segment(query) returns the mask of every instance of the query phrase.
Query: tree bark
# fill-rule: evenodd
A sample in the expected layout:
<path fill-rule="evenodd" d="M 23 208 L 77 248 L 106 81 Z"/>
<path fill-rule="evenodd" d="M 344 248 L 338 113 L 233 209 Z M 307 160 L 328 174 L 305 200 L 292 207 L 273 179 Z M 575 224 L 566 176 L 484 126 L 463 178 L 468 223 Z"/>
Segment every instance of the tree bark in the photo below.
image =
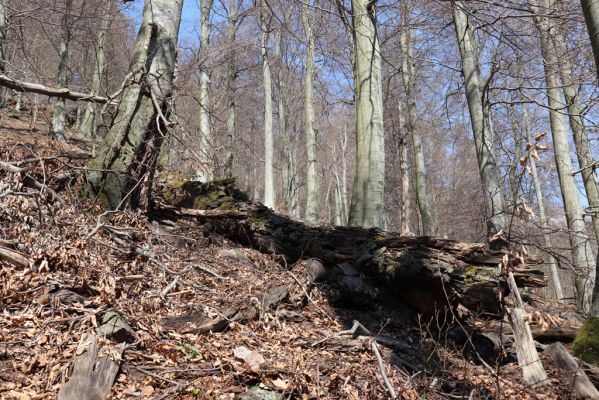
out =
<path fill-rule="evenodd" d="M 246 195 L 236 189 L 231 180 L 198 185 L 190 181 L 184 188 L 194 195 L 183 199 L 176 206 L 186 207 L 193 205 L 200 206 L 204 210 L 200 216 L 197 210 L 162 205 L 156 217 L 184 218 L 188 217 L 209 221 L 216 231 L 237 242 L 267 252 L 284 257 L 288 265 L 306 257 L 318 259 L 328 268 L 348 262 L 363 276 L 365 281 L 372 282 L 380 291 L 379 296 L 384 299 L 388 296 L 397 296 L 422 311 L 432 311 L 449 303 L 454 306 L 460 304 L 473 312 L 488 313 L 498 318 L 502 313 L 498 295 L 501 289 L 508 290 L 505 275 L 497 268 L 506 253 L 495 250 L 486 250 L 484 244 L 472 244 L 429 237 L 402 236 L 396 233 L 384 232 L 375 229 L 314 226 L 304 224 L 275 213 L 263 205 L 249 201 Z M 523 266 L 517 257 L 509 256 L 516 281 L 520 286 L 545 286 L 545 278 L 541 271 L 528 268 L 529 264 L 536 261 L 529 258 Z M 169 192 L 173 188 L 163 188 Z"/>
<path fill-rule="evenodd" d="M 494 146 L 494 141 L 491 130 L 489 116 L 485 109 L 483 101 L 485 96 L 474 34 L 466 12 L 466 7 L 462 1 L 454 1 L 452 5 L 453 17 L 462 64 L 462 68 L 466 89 L 466 95 L 475 142 L 477 157 L 484 195 L 487 225 L 487 235 L 489 239 L 506 227 L 505 223 L 503 199 L 503 192 L 499 180 L 499 168 L 496 161 Z"/>
<path fill-rule="evenodd" d="M 65 0 L 65 6 L 64 13 L 61 20 L 61 39 L 59 52 L 58 81 L 58 86 L 64 88 L 67 86 L 67 72 L 69 53 L 69 44 L 71 36 L 71 22 L 72 0 Z M 55 103 L 54 107 L 53 124 L 53 132 L 56 139 L 62 142 L 66 141 L 64 130 L 64 126 L 66 110 L 65 100 L 62 98 L 58 98 Z"/>
<path fill-rule="evenodd" d="M 228 16 L 227 37 L 228 54 L 227 55 L 227 75 L 226 79 L 227 101 L 227 118 L 226 122 L 227 144 L 225 155 L 224 170 L 224 176 L 229 177 L 233 175 L 234 150 L 235 132 L 236 121 L 235 110 L 236 106 L 235 99 L 237 71 L 236 60 L 236 44 L 237 22 L 240 2 L 237 0 L 229 0 Z"/>
<path fill-rule="evenodd" d="M 101 16 L 102 19 L 98 33 L 95 50 L 95 60 L 91 94 L 95 96 L 100 94 L 106 63 L 105 46 L 107 33 L 111 23 L 110 13 L 112 4 L 112 0 L 104 0 Z M 79 129 L 83 136 L 89 139 L 95 136 L 97 124 L 96 121 L 96 105 L 91 102 L 86 105 L 86 107 L 80 128 Z"/>
<path fill-rule="evenodd" d="M 8 0 L 0 0 L 0 74 L 3 75 L 6 73 L 6 44 L 8 24 Z M 7 109 L 8 105 L 8 92 L 6 87 L 0 87 L 0 108 Z"/>
<path fill-rule="evenodd" d="M 551 40 L 552 47 L 554 50 L 563 87 L 565 101 L 567 108 L 570 126 L 573 135 L 575 148 L 589 207 L 594 210 L 599 210 L 599 190 L 596 179 L 594 167 L 589 167 L 594 162 L 588 136 L 586 131 L 583 116 L 583 109 L 578 95 L 580 87 L 574 81 L 571 63 L 568 55 L 563 32 L 557 27 L 553 21 L 548 19 L 548 27 L 549 31 L 547 34 Z M 591 217 L 597 242 L 599 244 L 599 215 L 592 213 Z M 547 9 L 556 9 L 557 7 L 555 0 L 544 0 L 544 6 Z"/>
<path fill-rule="evenodd" d="M 529 0 L 530 9 L 535 15 L 534 20 L 540 34 L 540 42 L 544 63 L 545 76 L 547 88 L 547 98 L 550 114 L 550 122 L 554 147 L 554 153 L 569 234 L 570 243 L 572 249 L 573 265 L 577 272 L 576 283 L 578 306 L 585 313 L 599 314 L 599 308 L 592 307 L 593 301 L 593 290 L 595 283 L 595 260 L 589 239 L 586 230 L 582 205 L 578 193 L 578 189 L 574 178 L 565 117 L 561 110 L 566 109 L 560 88 L 562 84 L 559 72 L 558 61 L 552 47 L 547 18 L 543 16 L 534 0 Z"/>
<path fill-rule="evenodd" d="M 407 100 L 407 128 L 411 136 L 414 161 L 415 177 L 415 186 L 416 198 L 419 210 L 422 227 L 422 234 L 429 236 L 434 235 L 435 231 L 435 227 L 427 197 L 426 172 L 421 136 L 416 124 L 417 118 L 416 92 L 414 78 L 415 80 L 415 68 L 413 56 L 414 43 L 412 22 L 410 5 L 405 0 L 402 3 L 401 15 L 402 23 L 400 34 L 400 44 L 402 55 L 402 78 Z"/>
<path fill-rule="evenodd" d="M 177 43 L 183 0 L 145 0 L 143 18 L 130 63 L 129 69 L 134 78 L 124 91 L 114 118 L 114 122 L 96 156 L 88 165 L 86 176 L 86 193 L 88 197 L 98 199 L 107 207 L 114 208 L 121 207 L 128 203 L 135 207 L 140 204 L 142 180 L 147 179 L 151 183 L 151 174 L 156 164 L 167 123 L 168 101 L 171 95 L 176 64 Z"/>
<path fill-rule="evenodd" d="M 305 96 L 305 127 L 307 159 L 307 167 L 306 184 L 307 188 L 305 220 L 310 223 L 317 223 L 319 218 L 319 197 L 317 155 L 316 132 L 314 126 L 315 121 L 314 112 L 313 87 L 314 67 L 314 37 L 312 29 L 313 12 L 309 11 L 311 7 L 309 3 L 304 3 L 302 7 L 302 21 L 306 39 L 306 49 L 305 80 L 304 84 Z"/>
<path fill-rule="evenodd" d="M 381 59 L 374 3 L 369 0 L 352 0 L 353 37 L 354 49 L 354 84 L 356 115 L 356 165 L 349 217 L 349 225 L 353 226 L 374 227 L 383 227 L 384 203 L 385 157 L 381 68 Z"/>
<path fill-rule="evenodd" d="M 199 139 L 200 147 L 199 152 L 201 159 L 201 164 L 200 169 L 197 173 L 198 179 L 204 182 L 209 181 L 213 179 L 212 152 L 212 145 L 213 139 L 211 134 L 210 119 L 209 77 L 207 71 L 207 65 L 209 50 L 209 29 L 210 15 L 213 3 L 213 0 L 200 0 L 201 23 L 200 44 L 199 58 L 200 60 L 200 125 Z"/>
<path fill-rule="evenodd" d="M 590 41 L 592 46 L 598 78 L 599 78 L 599 0 L 581 0 L 581 3 L 584 16 Z"/>
<path fill-rule="evenodd" d="M 291 208 L 293 188 L 292 187 L 292 178 L 289 136 L 287 126 L 286 99 L 286 91 L 285 72 L 288 72 L 284 58 L 285 44 L 283 27 L 281 27 L 279 34 L 279 38 L 277 46 L 277 51 L 279 62 L 279 67 L 277 79 L 278 91 L 278 107 L 279 147 L 279 151 L 281 167 L 281 173 L 280 177 L 281 181 L 282 207 L 282 211 L 289 212 Z"/>
<path fill-rule="evenodd" d="M 407 135 L 404 130 L 405 124 L 405 119 L 402 112 L 401 106 L 398 106 L 399 126 L 399 132 L 398 142 L 399 146 L 398 151 L 401 188 L 400 199 L 400 231 L 402 235 L 408 235 L 412 234 L 410 227 L 411 214 L 410 199 L 410 178 L 408 166 L 408 152 Z"/>
<path fill-rule="evenodd" d="M 266 206 L 275 209 L 275 204 L 274 180 L 273 163 L 274 143 L 272 125 L 273 125 L 272 102 L 272 82 L 268 49 L 268 45 L 270 30 L 270 18 L 267 14 L 267 7 L 263 0 L 260 1 L 260 13 L 259 18 L 260 28 L 262 32 L 261 41 L 262 66 L 263 82 L 264 106 L 264 195 L 263 199 Z"/>

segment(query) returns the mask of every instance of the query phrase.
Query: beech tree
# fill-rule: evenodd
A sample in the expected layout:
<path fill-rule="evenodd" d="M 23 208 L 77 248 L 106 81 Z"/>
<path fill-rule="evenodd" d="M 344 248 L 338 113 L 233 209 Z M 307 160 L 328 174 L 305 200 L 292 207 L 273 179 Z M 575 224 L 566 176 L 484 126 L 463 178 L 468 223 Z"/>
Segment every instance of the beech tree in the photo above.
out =
<path fill-rule="evenodd" d="M 385 150 L 381 69 L 381 56 L 377 31 L 375 4 L 369 0 L 352 0 L 353 42 L 353 55 L 354 89 L 356 121 L 356 150 L 355 173 L 349 216 L 349 224 L 353 226 L 376 227 L 383 227 L 385 166 Z"/>
<path fill-rule="evenodd" d="M 67 86 L 68 72 L 69 48 L 71 37 L 71 22 L 72 0 L 66 0 L 65 2 L 64 13 L 61 20 L 61 37 L 59 53 L 58 80 L 58 85 L 63 88 Z M 59 97 L 54 104 L 53 127 L 53 131 L 56 139 L 63 142 L 66 141 L 64 130 L 65 116 L 66 110 L 65 99 Z"/>
<path fill-rule="evenodd" d="M 199 141 L 200 145 L 199 152 L 202 158 L 200 168 L 198 172 L 198 179 L 204 182 L 210 181 L 213 177 L 212 156 L 212 147 L 213 139 L 211 135 L 210 116 L 209 81 L 209 76 L 207 70 L 209 43 L 209 31 L 210 15 L 212 8 L 213 0 L 200 0 L 201 23 L 200 46 L 199 56 L 200 60 L 200 101 L 199 108 L 200 120 Z"/>
<path fill-rule="evenodd" d="M 114 209 L 129 203 L 136 208 L 141 202 L 142 188 L 146 182 L 150 183 L 168 122 L 169 106 L 168 101 L 172 93 L 177 51 L 177 45 L 183 0 L 145 0 L 141 26 L 134 47 L 129 67 L 130 79 L 126 82 L 122 97 L 114 117 L 114 123 L 105 137 L 96 157 L 89 163 L 86 175 L 86 189 L 88 197 L 99 199 L 107 206 Z"/>

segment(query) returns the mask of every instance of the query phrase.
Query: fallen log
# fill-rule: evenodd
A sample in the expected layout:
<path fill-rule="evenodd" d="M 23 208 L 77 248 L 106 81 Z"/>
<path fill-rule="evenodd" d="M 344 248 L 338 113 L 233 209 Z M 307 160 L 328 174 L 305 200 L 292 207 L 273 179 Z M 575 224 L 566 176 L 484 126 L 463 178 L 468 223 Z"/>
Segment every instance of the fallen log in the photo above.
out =
<path fill-rule="evenodd" d="M 342 227 L 310 226 L 274 212 L 261 204 L 251 201 L 234 186 L 234 179 L 206 183 L 188 182 L 177 188 L 163 186 L 157 190 L 158 195 L 172 200 L 172 204 L 156 203 L 153 209 L 153 216 L 158 219 L 192 218 L 207 224 L 210 228 L 236 242 L 273 254 L 282 256 L 289 265 L 301 259 L 312 258 L 320 260 L 326 268 L 348 262 L 364 278 L 377 282 L 377 287 L 390 292 L 422 311 L 431 311 L 437 307 L 449 304 L 456 306 L 460 304 L 472 312 L 479 312 L 497 316 L 501 314 L 501 305 L 497 294 L 510 292 L 505 277 L 498 267 L 506 253 L 498 250 L 488 250 L 484 244 L 465 243 L 441 238 L 404 236 L 394 233 L 356 227 Z M 543 272 L 529 267 L 540 260 L 526 259 L 508 255 L 516 283 L 522 287 L 542 287 L 546 285 L 546 279 Z M 187 212 L 190 207 L 204 211 L 191 213 Z"/>
<path fill-rule="evenodd" d="M 53 88 L 38 84 L 20 81 L 14 79 L 0 73 L 0 86 L 2 86 L 19 92 L 28 93 L 34 93 L 44 95 L 51 97 L 60 98 L 76 101 L 88 101 L 98 103 L 105 103 L 109 101 L 109 98 L 101 96 L 72 91 L 66 88 Z"/>
<path fill-rule="evenodd" d="M 571 390 L 571 399 L 599 399 L 599 392 L 595 387 L 583 369 L 578 363 L 576 359 L 569 353 L 561 343 L 557 342 L 549 346 L 543 353 L 552 359 L 557 367 L 571 373 L 572 377 Z"/>

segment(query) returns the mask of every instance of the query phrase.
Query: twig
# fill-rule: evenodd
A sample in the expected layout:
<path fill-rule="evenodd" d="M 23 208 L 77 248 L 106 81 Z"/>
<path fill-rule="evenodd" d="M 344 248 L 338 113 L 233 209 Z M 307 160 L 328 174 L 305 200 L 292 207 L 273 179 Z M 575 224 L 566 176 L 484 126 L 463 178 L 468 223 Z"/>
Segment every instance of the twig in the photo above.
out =
<path fill-rule="evenodd" d="M 136 370 L 146 375 L 172 384 L 178 386 L 180 385 L 180 382 L 175 381 L 167 378 L 165 378 L 157 374 L 138 367 L 132 367 Z"/>
<path fill-rule="evenodd" d="M 175 287 L 178 282 L 180 277 L 177 275 L 169 285 L 161 292 L 160 296 L 163 300 L 167 294 Z"/>
<path fill-rule="evenodd" d="M 211 275 L 220 280 L 225 280 L 225 277 L 221 275 L 202 265 L 194 265 L 194 267 L 207 273 Z"/>
<path fill-rule="evenodd" d="M 368 336 L 372 336 L 372 333 L 358 321 L 354 319 L 352 328 L 348 330 L 342 331 L 338 333 L 337 332 L 337 336 L 352 335 L 355 339 L 356 335 L 357 337 L 356 332 L 359 328 L 360 329 Z"/>
<path fill-rule="evenodd" d="M 13 173 L 18 173 L 23 175 L 22 180 L 25 186 L 35 188 L 40 190 L 40 192 L 45 192 L 49 194 L 53 200 L 59 202 L 62 207 L 67 207 L 65 202 L 60 195 L 48 186 L 38 181 L 30 175 L 25 172 L 27 170 L 24 168 L 18 167 L 6 162 L 0 161 L 0 169 Z"/>
<path fill-rule="evenodd" d="M 383 360 L 375 340 L 371 341 L 371 347 L 376 356 L 380 372 L 387 388 L 390 394 L 392 399 L 396 399 L 397 395 L 386 374 Z"/>

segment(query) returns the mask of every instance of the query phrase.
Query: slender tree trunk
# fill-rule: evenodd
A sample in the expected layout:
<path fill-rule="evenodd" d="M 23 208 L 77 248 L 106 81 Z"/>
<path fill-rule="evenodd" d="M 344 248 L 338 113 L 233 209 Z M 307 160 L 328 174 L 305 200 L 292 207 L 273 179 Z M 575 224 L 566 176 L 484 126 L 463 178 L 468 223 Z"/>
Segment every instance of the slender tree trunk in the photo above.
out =
<path fill-rule="evenodd" d="M 599 0 L 581 0 L 581 3 L 587 28 L 593 51 L 598 78 L 599 76 Z"/>
<path fill-rule="evenodd" d="M 462 64 L 462 68 L 466 89 L 466 94 L 475 142 L 477 157 L 484 195 L 486 209 L 487 235 L 490 238 L 505 228 L 503 193 L 499 179 L 499 171 L 494 152 L 494 143 L 489 121 L 489 116 L 484 107 L 484 101 L 483 82 L 480 69 L 476 43 L 473 30 L 468 19 L 465 6 L 462 1 L 454 1 L 452 5 L 453 17 Z"/>
<path fill-rule="evenodd" d="M 65 6 L 64 13 L 61 20 L 61 39 L 59 52 L 58 81 L 58 86 L 64 89 L 67 85 L 69 46 L 71 35 L 71 22 L 72 0 L 65 0 Z M 64 129 L 65 116 L 66 112 L 66 102 L 63 98 L 58 98 L 55 103 L 54 107 L 53 124 L 53 130 L 55 138 L 60 141 L 64 142 L 66 141 Z"/>
<path fill-rule="evenodd" d="M 209 52 L 209 27 L 210 15 L 213 3 L 213 0 L 200 0 L 201 21 L 200 42 L 200 50 L 199 54 L 200 62 L 200 126 L 199 139 L 200 147 L 199 152 L 201 159 L 201 164 L 200 169 L 197 174 L 199 180 L 205 182 L 213 180 L 212 145 L 213 139 L 211 135 L 210 118 L 209 79 L 207 68 L 207 64 Z"/>
<path fill-rule="evenodd" d="M 356 108 L 356 165 L 349 219 L 349 225 L 353 226 L 374 227 L 383 227 L 384 203 L 385 155 L 382 93 L 381 60 L 374 3 L 369 0 L 352 0 L 353 35 L 354 51 L 354 85 Z"/>
<path fill-rule="evenodd" d="M 92 89 L 91 94 L 96 95 L 100 94 L 106 63 L 105 46 L 107 33 L 111 23 L 110 13 L 112 0 L 104 0 L 103 5 L 103 10 L 101 16 L 102 19 L 96 42 L 95 53 L 95 60 L 94 71 L 92 81 Z M 83 136 L 88 139 L 93 138 L 96 132 L 96 113 L 97 111 L 96 104 L 92 102 L 87 102 L 82 122 L 79 129 Z"/>
<path fill-rule="evenodd" d="M 305 112 L 305 128 L 307 152 L 307 172 L 306 181 L 307 189 L 305 218 L 308 223 L 317 223 L 319 218 L 318 177 L 317 154 L 316 134 L 314 126 L 315 121 L 314 112 L 313 87 L 314 67 L 314 37 L 311 24 L 312 16 L 309 3 L 304 3 L 302 9 L 302 18 L 303 26 L 306 37 L 306 69 L 304 86 L 305 94 L 305 100 L 304 104 Z"/>
<path fill-rule="evenodd" d="M 8 24 L 8 0 L 0 0 L 0 74 L 6 74 L 6 39 Z M 0 108 L 6 110 L 8 106 L 8 96 L 9 92 L 6 87 L 0 87 Z"/>
<path fill-rule="evenodd" d="M 224 174 L 227 178 L 233 176 L 235 130 L 236 122 L 235 110 L 236 106 L 235 101 L 237 71 L 236 60 L 236 41 L 237 23 L 239 4 L 236 0 L 229 0 L 227 38 L 228 53 L 227 56 L 227 76 L 226 80 L 227 100 L 227 118 L 226 122 L 227 144 L 225 155 Z"/>
<path fill-rule="evenodd" d="M 272 84 L 268 49 L 268 45 L 270 30 L 270 18 L 267 14 L 267 7 L 264 2 L 266 0 L 261 0 L 260 7 L 260 27 L 262 32 L 261 41 L 262 67 L 264 99 L 264 195 L 264 205 L 273 209 L 275 208 L 274 175 L 273 168 L 274 158 L 273 160 L 274 145 L 272 125 L 273 125 L 272 98 Z"/>
<path fill-rule="evenodd" d="M 96 198 L 111 208 L 121 207 L 128 203 L 135 208 L 140 204 L 142 184 L 146 179 L 151 185 L 151 177 L 157 161 L 166 126 L 168 114 L 168 100 L 171 96 L 177 59 L 177 44 L 183 0 L 145 0 L 142 24 L 135 43 L 129 68 L 134 77 L 131 84 L 125 89 L 115 115 L 113 124 L 105 138 L 97 156 L 88 164 L 86 188 L 88 197 Z"/>
<path fill-rule="evenodd" d="M 550 112 L 550 122 L 554 147 L 554 153 L 565 212 L 573 258 L 573 265 L 577 272 L 576 283 L 578 302 L 579 307 L 586 313 L 590 312 L 593 299 L 593 290 L 595 283 L 595 260 L 589 239 L 586 230 L 582 205 L 578 193 L 578 189 L 572 171 L 573 171 L 569 145 L 566 119 L 562 110 L 566 109 L 560 88 L 562 84 L 559 73 L 558 60 L 552 46 L 547 18 L 542 15 L 537 6 L 535 0 L 528 0 L 535 17 L 535 22 L 540 33 L 541 49 L 544 61 L 545 76 L 547 88 L 547 99 Z"/>
<path fill-rule="evenodd" d="M 539 215 L 539 220 L 543 234 L 543 239 L 548 250 L 552 248 L 551 240 L 548 234 L 548 225 L 545 211 L 544 200 L 540 181 L 538 175 L 536 160 L 530 156 L 529 163 L 531 170 L 531 175 L 535 192 Z M 551 254 L 547 254 L 547 260 L 550 277 L 555 296 L 558 301 L 562 301 L 564 296 L 558 272 L 556 259 Z M 525 103 L 522 104 L 523 121 L 528 142 L 533 144 L 532 134 L 530 128 L 530 121 Z"/>
<path fill-rule="evenodd" d="M 398 109 L 399 122 L 398 137 L 398 142 L 399 146 L 398 151 L 401 188 L 400 199 L 400 233 L 403 235 L 411 235 L 410 222 L 411 216 L 410 197 L 409 193 L 410 187 L 410 177 L 408 167 L 408 150 L 407 135 L 405 131 L 405 120 L 401 106 L 399 104 Z"/>
<path fill-rule="evenodd" d="M 583 116 L 583 111 L 578 94 L 579 92 L 579 87 L 574 81 L 570 60 L 567 52 L 564 35 L 554 23 L 548 20 L 548 35 L 552 42 L 558 64 L 561 79 L 568 113 L 570 126 L 573 136 L 578 161 L 589 206 L 594 210 L 599 210 L 599 190 L 596 179 L 594 167 L 586 167 L 594 162 L 591 150 L 588 135 L 586 131 Z M 591 216 L 597 242 L 599 244 L 599 215 L 593 213 Z M 556 4 L 555 0 L 544 0 L 544 7 L 552 7 L 546 9 L 556 9 Z"/>
<path fill-rule="evenodd" d="M 420 214 L 422 226 L 422 233 L 427 236 L 431 236 L 435 234 L 435 227 L 427 197 L 427 190 L 425 164 L 421 136 L 416 124 L 417 118 L 417 112 L 415 82 L 415 68 L 413 56 L 414 43 L 412 22 L 411 17 L 411 8 L 407 1 L 403 1 L 401 12 L 402 25 L 400 33 L 400 44 L 402 55 L 402 78 L 407 100 L 407 128 L 411 136 L 414 161 L 416 198 Z"/>
<path fill-rule="evenodd" d="M 280 144 L 279 145 L 279 151 L 281 163 L 281 178 L 283 212 L 289 213 L 291 200 L 291 179 L 289 143 L 289 139 L 287 129 L 286 100 L 286 93 L 285 72 L 287 72 L 284 57 L 284 31 L 281 27 L 277 48 L 277 53 L 279 60 L 279 66 L 277 78 L 278 94 L 278 119 Z"/>

